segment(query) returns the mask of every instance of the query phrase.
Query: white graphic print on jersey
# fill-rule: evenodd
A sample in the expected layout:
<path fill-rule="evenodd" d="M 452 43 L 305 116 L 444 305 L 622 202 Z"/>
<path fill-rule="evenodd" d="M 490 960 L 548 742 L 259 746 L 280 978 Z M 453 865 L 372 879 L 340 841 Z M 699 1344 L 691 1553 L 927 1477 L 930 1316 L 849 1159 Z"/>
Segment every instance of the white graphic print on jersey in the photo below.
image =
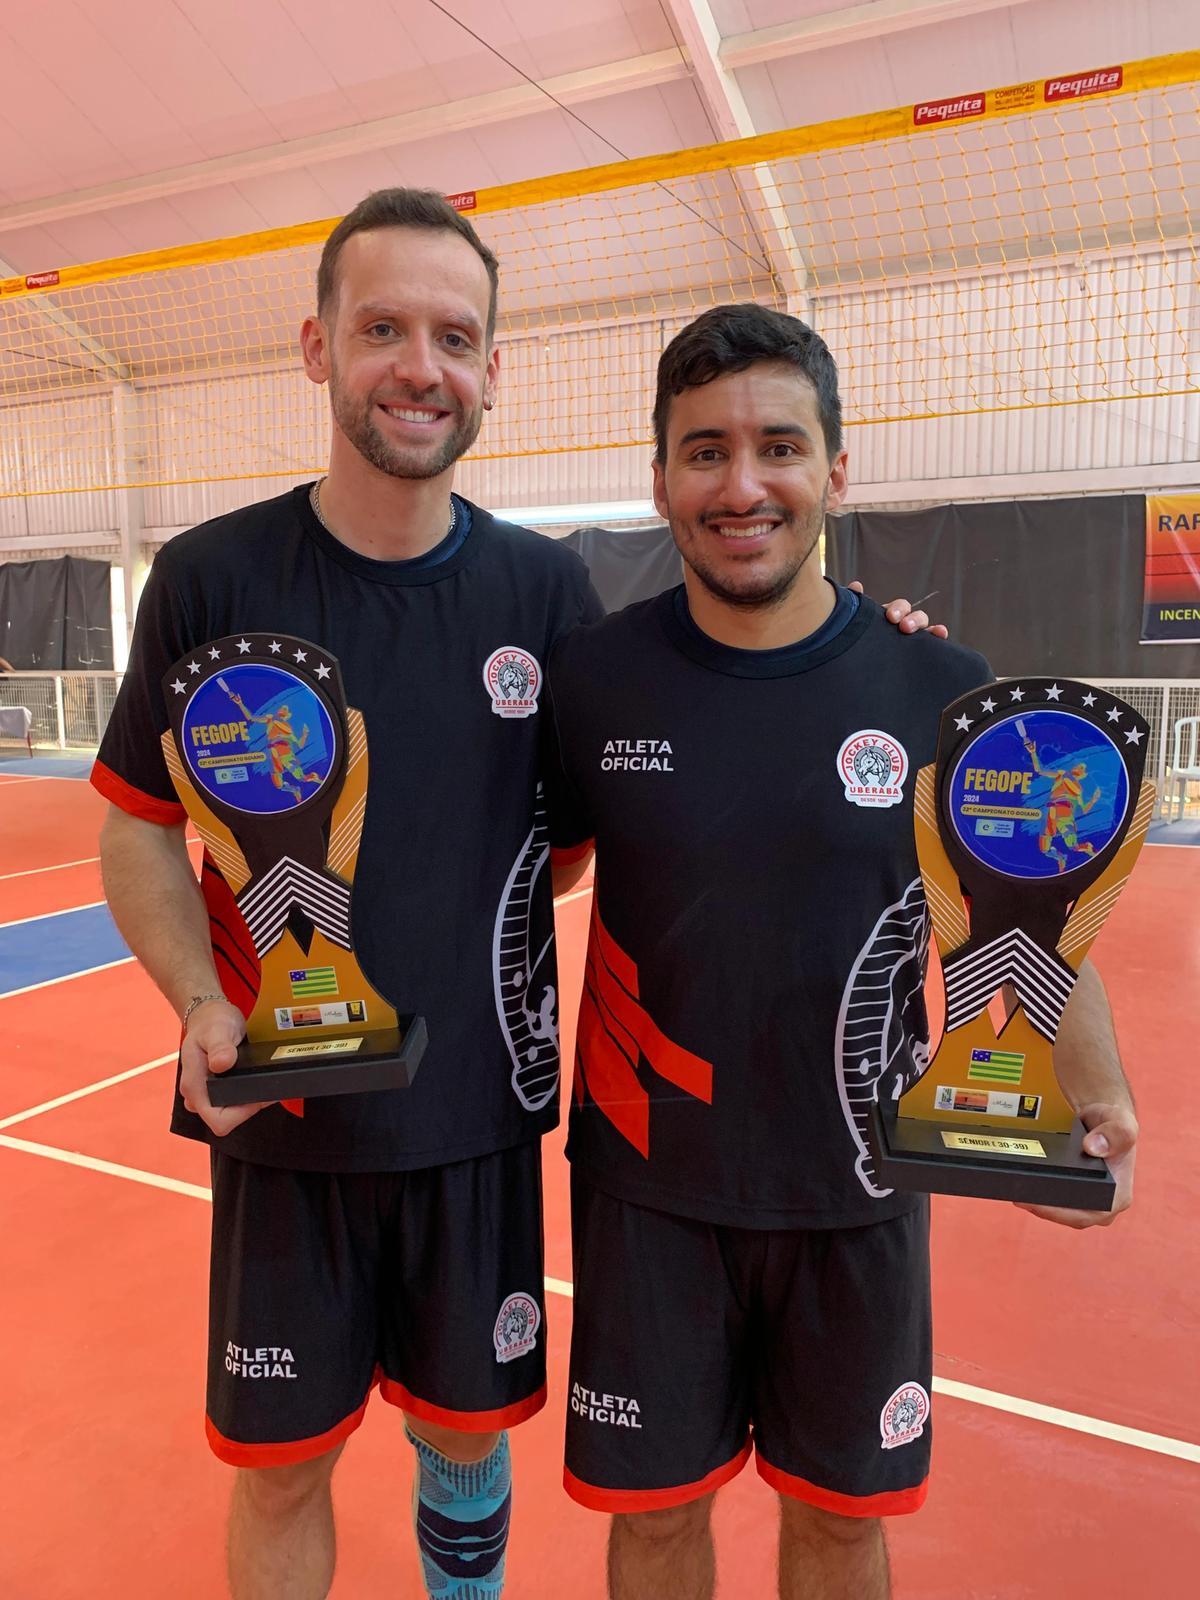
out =
<path fill-rule="evenodd" d="M 929 1030 L 922 1003 L 930 924 L 921 881 L 918 877 L 909 885 L 901 899 L 883 911 L 853 965 L 844 990 L 836 1028 L 835 1053 L 838 1092 L 847 1126 L 858 1152 L 854 1170 L 868 1194 L 882 1198 L 893 1191 L 877 1187 L 866 1132 L 868 1109 L 878 1096 L 896 1099 L 920 1077 L 930 1061 Z"/>
<path fill-rule="evenodd" d="M 493 980 L 498 1019 L 513 1064 L 512 1087 L 522 1105 L 532 1112 L 545 1106 L 558 1090 L 559 1056 L 555 948 L 552 894 L 538 895 L 539 875 L 550 870 L 550 855 L 542 786 L 538 783 L 534 823 L 509 873 L 495 922 L 493 940 Z"/>

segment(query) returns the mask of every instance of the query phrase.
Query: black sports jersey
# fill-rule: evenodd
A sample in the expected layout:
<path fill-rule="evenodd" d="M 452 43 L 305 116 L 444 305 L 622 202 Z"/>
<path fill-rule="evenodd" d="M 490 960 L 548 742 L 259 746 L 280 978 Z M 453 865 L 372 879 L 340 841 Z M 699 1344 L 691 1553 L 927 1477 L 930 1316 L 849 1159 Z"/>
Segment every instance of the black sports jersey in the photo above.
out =
<path fill-rule="evenodd" d="M 339 543 L 314 518 L 305 486 L 188 531 L 159 552 L 142 598 L 129 667 L 92 776 L 101 793 L 134 814 L 162 823 L 184 821 L 158 742 L 169 721 L 161 690 L 162 674 L 187 652 L 232 633 L 277 630 L 312 641 L 339 659 L 348 704 L 364 715 L 371 782 L 351 908 L 354 943 L 365 973 L 397 1010 L 426 1016 L 430 1042 L 411 1088 L 315 1099 L 293 1107 L 270 1106 L 218 1142 L 226 1154 L 271 1165 L 317 1170 L 400 1171 L 491 1153 L 538 1135 L 557 1121 L 557 987 L 547 836 L 539 786 L 539 680 L 553 642 L 576 624 L 603 614 L 580 559 L 553 541 L 458 502 L 472 522 L 464 541 L 438 562 L 374 562 Z M 218 971 L 227 995 L 248 1014 L 257 991 L 257 965 L 244 923 L 213 860 L 205 859 L 202 877 Z M 534 686 L 515 704 L 487 666 L 505 649 L 522 656 Z M 177 1092 L 172 1125 L 176 1132 L 214 1142 L 202 1121 L 185 1110 Z"/>
<path fill-rule="evenodd" d="M 923 989 L 929 928 L 913 838 L 912 792 L 917 770 L 934 759 L 941 710 L 964 691 L 991 678 L 981 656 L 926 636 L 903 637 L 869 600 L 854 610 L 845 590 L 824 628 L 796 647 L 758 652 L 728 648 L 700 633 L 676 589 L 567 637 L 555 652 L 550 679 L 564 772 L 552 786 L 551 841 L 562 848 L 595 837 L 597 883 L 581 1011 L 568 1153 L 593 1184 L 623 1199 L 712 1222 L 753 1227 L 850 1226 L 898 1215 L 918 1202 L 875 1184 L 864 1130 L 870 1099 L 909 1086 L 929 1059 Z"/>

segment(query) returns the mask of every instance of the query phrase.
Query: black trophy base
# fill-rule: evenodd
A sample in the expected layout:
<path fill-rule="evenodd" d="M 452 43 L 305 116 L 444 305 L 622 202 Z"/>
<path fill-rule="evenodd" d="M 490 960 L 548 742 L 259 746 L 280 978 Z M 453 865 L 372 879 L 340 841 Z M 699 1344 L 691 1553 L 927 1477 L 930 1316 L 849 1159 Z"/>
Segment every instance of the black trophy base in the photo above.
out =
<path fill-rule="evenodd" d="M 868 1118 L 868 1136 L 878 1185 L 906 1192 L 938 1193 L 1104 1212 L 1112 1210 L 1116 1185 L 1104 1161 L 1081 1150 L 1085 1130 L 1079 1120 L 1068 1134 L 1018 1133 L 1012 1130 L 899 1117 L 894 1103 L 875 1103 Z M 1037 1141 L 1045 1156 L 1009 1154 L 948 1148 L 942 1133 Z"/>
<path fill-rule="evenodd" d="M 299 1038 L 284 1042 L 242 1043 L 236 1065 L 225 1073 L 211 1075 L 208 1084 L 211 1104 L 224 1107 L 288 1099 L 316 1098 L 336 1094 L 355 1094 L 410 1086 L 429 1038 L 424 1017 L 418 1016 L 400 1017 L 398 1027 L 368 1034 L 356 1040 L 336 1041 Z M 336 1051 L 326 1048 L 335 1041 L 350 1047 Z M 281 1055 L 281 1051 L 303 1051 L 307 1045 L 311 1053 Z"/>

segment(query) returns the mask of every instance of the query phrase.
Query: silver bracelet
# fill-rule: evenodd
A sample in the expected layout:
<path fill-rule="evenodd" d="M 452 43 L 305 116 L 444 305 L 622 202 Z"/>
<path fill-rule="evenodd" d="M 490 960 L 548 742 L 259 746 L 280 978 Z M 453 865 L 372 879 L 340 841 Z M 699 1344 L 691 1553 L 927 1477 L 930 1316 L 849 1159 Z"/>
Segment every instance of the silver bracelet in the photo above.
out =
<path fill-rule="evenodd" d="M 191 996 L 182 1016 L 181 1023 L 182 1029 L 186 1033 L 189 1020 L 192 1015 L 202 1004 L 215 1000 L 220 1000 L 228 1003 L 227 998 L 223 993 L 218 992 Z"/>

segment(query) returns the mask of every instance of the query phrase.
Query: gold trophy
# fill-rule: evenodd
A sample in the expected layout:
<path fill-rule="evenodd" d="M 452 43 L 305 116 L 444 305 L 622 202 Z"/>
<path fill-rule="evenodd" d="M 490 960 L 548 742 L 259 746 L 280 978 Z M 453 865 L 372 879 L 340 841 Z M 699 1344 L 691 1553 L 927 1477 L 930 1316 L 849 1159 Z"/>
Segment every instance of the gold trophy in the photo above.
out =
<path fill-rule="evenodd" d="M 1067 679 L 1029 678 L 997 683 L 960 697 L 942 715 L 936 762 L 919 771 L 914 790 L 914 823 L 920 871 L 945 985 L 946 1019 L 944 1036 L 927 1070 L 898 1100 L 873 1105 L 867 1128 L 878 1183 L 891 1187 L 1095 1210 L 1110 1210 L 1116 1186 L 1104 1162 L 1082 1152 L 1085 1130 L 1058 1085 L 1051 1057 L 1057 1030 L 1082 962 L 1128 879 L 1152 818 L 1156 789 L 1143 779 L 1149 725 L 1132 707 L 1103 690 Z"/>
<path fill-rule="evenodd" d="M 247 633 L 213 641 L 177 661 L 163 680 L 171 727 L 162 737 L 165 760 L 180 800 L 200 835 L 209 861 L 229 888 L 233 903 L 225 933 L 243 966 L 258 974 L 257 996 L 235 1067 L 210 1079 L 209 1094 L 215 1106 L 405 1087 L 412 1081 L 428 1037 L 423 1017 L 399 1015 L 364 975 L 354 950 L 350 918 L 351 892 L 367 804 L 368 752 L 363 717 L 346 705 L 337 661 L 317 645 L 282 634 Z"/>

